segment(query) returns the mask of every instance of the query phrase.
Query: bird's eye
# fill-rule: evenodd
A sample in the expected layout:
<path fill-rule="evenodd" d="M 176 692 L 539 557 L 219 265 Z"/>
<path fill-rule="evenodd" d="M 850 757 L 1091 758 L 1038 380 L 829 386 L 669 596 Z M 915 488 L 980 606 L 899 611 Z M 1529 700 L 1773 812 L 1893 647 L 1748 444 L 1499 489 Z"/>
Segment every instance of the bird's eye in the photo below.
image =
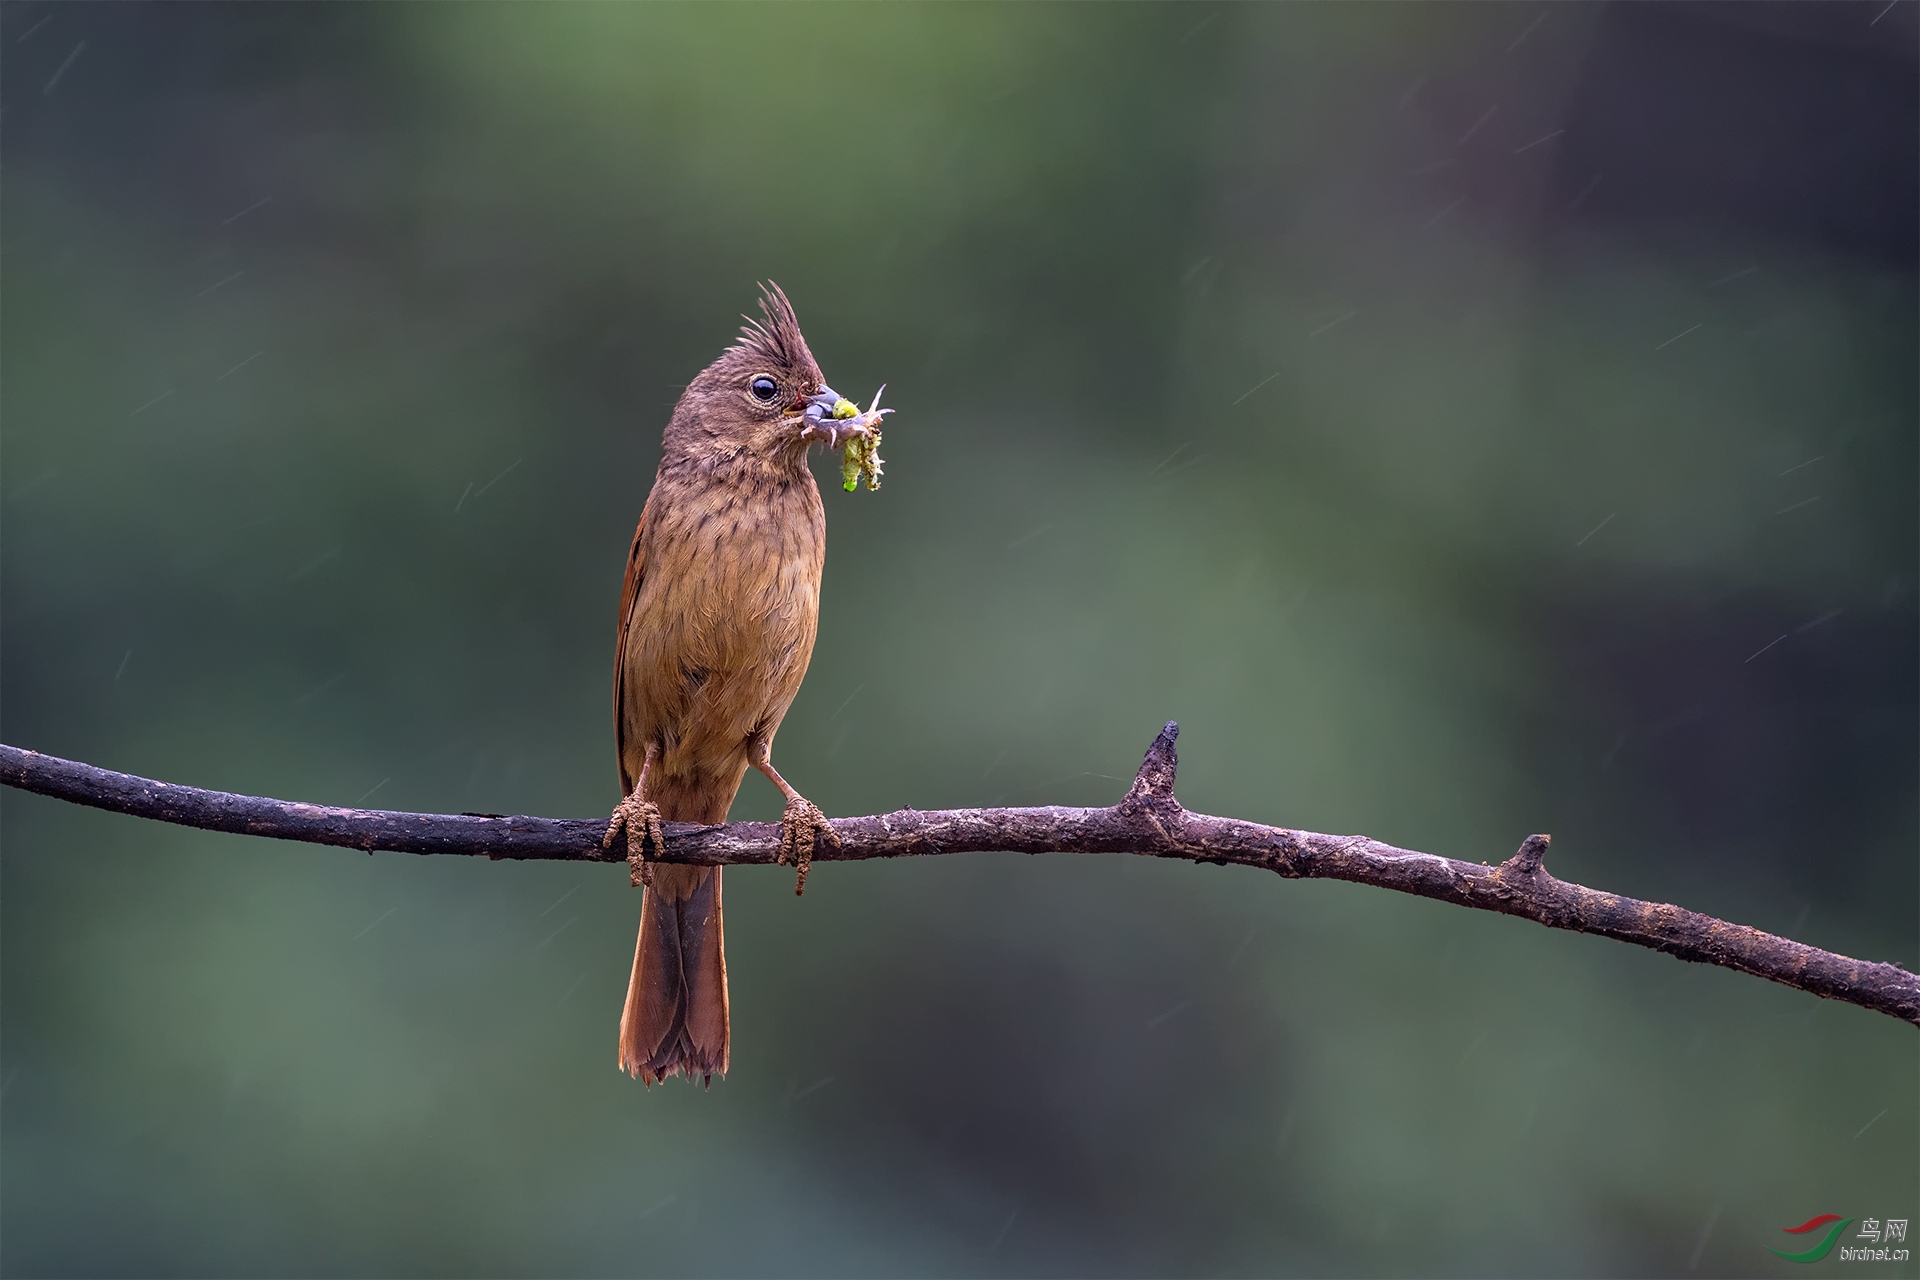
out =
<path fill-rule="evenodd" d="M 773 379 L 765 376 L 759 376 L 752 380 L 750 389 L 755 398 L 763 403 L 772 401 L 778 393 L 778 388 Z"/>

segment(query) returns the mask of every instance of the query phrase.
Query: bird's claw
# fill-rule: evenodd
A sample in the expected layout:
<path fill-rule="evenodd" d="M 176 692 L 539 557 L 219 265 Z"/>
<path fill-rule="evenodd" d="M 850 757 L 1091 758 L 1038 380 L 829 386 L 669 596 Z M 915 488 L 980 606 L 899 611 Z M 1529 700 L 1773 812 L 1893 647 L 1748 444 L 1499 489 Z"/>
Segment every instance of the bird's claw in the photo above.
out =
<path fill-rule="evenodd" d="M 841 841 L 820 809 L 805 798 L 796 796 L 788 803 L 781 822 L 781 841 L 776 861 L 780 865 L 793 864 L 797 869 L 796 896 L 803 894 L 816 844 L 822 842 L 833 848 L 840 847 Z"/>
<path fill-rule="evenodd" d="M 649 843 L 656 857 L 665 851 L 664 828 L 658 806 L 640 798 L 637 792 L 623 800 L 613 813 L 602 843 L 603 850 L 612 848 L 614 840 L 625 830 L 626 857 L 630 870 L 630 883 L 635 886 L 651 886 L 653 861 L 648 856 Z"/>

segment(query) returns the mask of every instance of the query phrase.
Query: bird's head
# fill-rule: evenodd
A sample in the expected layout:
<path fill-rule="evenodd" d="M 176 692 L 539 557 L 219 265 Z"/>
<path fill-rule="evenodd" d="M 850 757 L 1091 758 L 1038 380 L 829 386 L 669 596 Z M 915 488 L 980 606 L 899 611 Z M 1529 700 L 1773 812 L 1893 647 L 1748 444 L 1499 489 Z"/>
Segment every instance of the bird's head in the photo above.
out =
<path fill-rule="evenodd" d="M 778 286 L 769 282 L 760 296 L 761 320 L 747 319 L 740 338 L 688 385 L 665 434 L 668 453 L 717 459 L 748 454 L 768 460 L 802 465 L 807 445 L 818 441 L 834 447 L 864 428 L 863 419 L 879 422 L 878 410 L 850 423 L 834 421 L 833 410 L 842 398 L 828 387 L 799 327 L 789 300 Z"/>

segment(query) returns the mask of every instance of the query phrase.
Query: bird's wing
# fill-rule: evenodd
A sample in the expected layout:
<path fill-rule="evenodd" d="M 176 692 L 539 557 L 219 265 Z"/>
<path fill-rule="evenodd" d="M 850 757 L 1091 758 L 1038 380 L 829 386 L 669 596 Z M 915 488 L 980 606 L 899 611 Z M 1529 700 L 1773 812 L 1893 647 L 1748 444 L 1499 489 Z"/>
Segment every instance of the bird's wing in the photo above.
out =
<path fill-rule="evenodd" d="M 617 753 L 623 797 L 630 792 L 635 780 L 627 772 L 624 736 L 626 717 L 624 713 L 627 648 L 632 632 L 632 619 L 645 576 L 646 562 L 645 550 L 653 499 L 650 495 L 636 527 L 627 562 L 619 611 L 615 661 L 613 705 Z"/>

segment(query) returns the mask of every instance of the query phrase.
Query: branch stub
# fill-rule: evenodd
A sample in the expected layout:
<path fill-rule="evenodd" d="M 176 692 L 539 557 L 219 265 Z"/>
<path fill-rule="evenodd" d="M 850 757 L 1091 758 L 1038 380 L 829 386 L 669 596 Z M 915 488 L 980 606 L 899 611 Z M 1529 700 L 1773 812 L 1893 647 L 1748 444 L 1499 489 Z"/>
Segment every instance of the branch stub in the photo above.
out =
<path fill-rule="evenodd" d="M 1123 811 L 1131 811 L 1146 807 L 1178 807 L 1174 792 L 1178 761 L 1175 745 L 1179 730 L 1176 722 L 1167 722 L 1149 748 L 1130 788 L 1117 807 Z"/>
<path fill-rule="evenodd" d="M 1544 857 L 1552 837 L 1547 834 L 1533 834 L 1525 839 L 1517 852 L 1503 865 L 1503 869 L 1511 869 L 1523 875 L 1532 875 L 1542 871 Z"/>

